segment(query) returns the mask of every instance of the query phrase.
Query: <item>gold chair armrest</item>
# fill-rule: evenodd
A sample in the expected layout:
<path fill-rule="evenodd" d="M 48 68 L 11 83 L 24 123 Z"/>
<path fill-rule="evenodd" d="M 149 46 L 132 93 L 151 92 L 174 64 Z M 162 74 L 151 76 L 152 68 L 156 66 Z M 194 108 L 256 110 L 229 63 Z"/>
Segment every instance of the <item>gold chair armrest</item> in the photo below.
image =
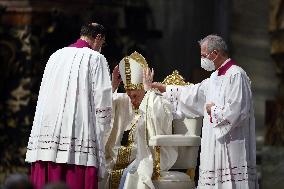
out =
<path fill-rule="evenodd" d="M 191 180 L 193 180 L 194 182 L 195 176 L 195 168 L 191 168 L 187 169 L 187 170 L 186 174 L 190 176 Z"/>
<path fill-rule="evenodd" d="M 160 146 L 155 146 L 154 148 L 155 152 L 154 163 L 153 168 L 153 172 L 152 179 L 155 180 L 159 180 L 160 176 Z"/>

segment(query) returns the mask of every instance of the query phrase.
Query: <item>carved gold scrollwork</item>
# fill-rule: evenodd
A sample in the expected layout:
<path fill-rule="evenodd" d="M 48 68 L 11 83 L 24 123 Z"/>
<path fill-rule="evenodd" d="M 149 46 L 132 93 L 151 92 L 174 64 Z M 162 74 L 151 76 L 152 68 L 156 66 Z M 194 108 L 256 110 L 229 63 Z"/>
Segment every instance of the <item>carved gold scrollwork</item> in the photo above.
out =
<path fill-rule="evenodd" d="M 154 168 L 152 178 L 154 180 L 158 180 L 160 177 L 160 146 L 155 146 L 154 151 L 155 149 L 155 154 L 154 165 L 153 170 Z"/>
<path fill-rule="evenodd" d="M 184 80 L 183 76 L 181 76 L 177 70 L 174 70 L 172 74 L 166 77 L 162 83 L 168 85 L 179 85 L 183 86 L 186 85 L 190 85 L 190 83 L 189 82 L 185 82 L 185 78 Z"/>

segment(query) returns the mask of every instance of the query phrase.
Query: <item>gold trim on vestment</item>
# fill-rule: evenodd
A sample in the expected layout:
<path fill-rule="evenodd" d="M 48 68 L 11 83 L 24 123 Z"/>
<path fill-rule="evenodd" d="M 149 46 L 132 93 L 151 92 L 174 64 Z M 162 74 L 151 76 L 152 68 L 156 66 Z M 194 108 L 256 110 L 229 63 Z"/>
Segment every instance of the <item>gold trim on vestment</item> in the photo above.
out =
<path fill-rule="evenodd" d="M 123 173 L 124 169 L 115 169 L 117 170 L 113 170 L 111 171 L 110 184 L 109 182 L 110 186 L 110 189 L 118 189 L 119 187 L 121 177 Z"/>
<path fill-rule="evenodd" d="M 143 83 L 135 84 L 131 83 L 131 69 L 129 61 L 130 58 L 136 61 L 143 69 L 148 67 L 148 65 L 145 59 L 142 55 L 135 51 L 135 52 L 130 55 L 131 56 L 127 56 L 124 58 L 125 66 L 125 74 L 126 84 L 124 86 L 125 89 L 128 90 L 139 90 L 144 88 Z"/>
<path fill-rule="evenodd" d="M 133 59 L 137 62 L 143 67 L 141 68 L 147 68 L 148 66 L 147 62 L 143 56 L 137 52 L 136 51 L 132 53 L 129 57 Z"/>
<path fill-rule="evenodd" d="M 155 180 L 159 180 L 160 176 L 160 146 L 155 146 L 154 148 L 155 152 L 154 163 L 153 168 L 153 172 L 152 179 Z"/>
<path fill-rule="evenodd" d="M 125 57 L 124 59 L 125 67 L 125 74 L 126 84 L 124 85 L 125 89 L 129 89 L 131 85 L 131 70 L 129 61 L 129 57 Z"/>
<path fill-rule="evenodd" d="M 159 180 L 160 176 L 160 146 L 155 146 L 154 149 L 155 153 L 154 151 L 153 171 L 152 178 L 154 180 Z M 148 143 L 149 139 L 148 128 L 147 122 L 148 118 L 148 113 L 149 99 L 149 95 L 146 102 L 145 123 L 145 143 L 146 143 L 148 147 L 149 145 L 149 141 Z"/>
<path fill-rule="evenodd" d="M 134 136 L 137 124 L 141 116 L 138 112 L 135 111 L 135 114 L 134 123 L 131 123 L 131 128 L 128 136 L 128 140 L 126 146 L 123 146 L 119 147 L 118 153 L 117 155 L 117 159 L 112 171 L 111 170 L 110 184 L 110 188 L 113 189 L 117 189 L 119 186 L 121 177 L 125 168 L 132 162 L 130 162 L 131 158 L 131 154 L 134 144 Z"/>

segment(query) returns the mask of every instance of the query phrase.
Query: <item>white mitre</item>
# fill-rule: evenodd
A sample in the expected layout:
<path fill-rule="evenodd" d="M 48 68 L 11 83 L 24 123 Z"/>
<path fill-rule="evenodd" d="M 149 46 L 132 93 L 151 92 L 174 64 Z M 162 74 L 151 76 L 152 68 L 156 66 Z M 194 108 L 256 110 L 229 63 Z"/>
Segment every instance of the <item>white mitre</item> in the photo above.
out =
<path fill-rule="evenodd" d="M 143 70 L 144 68 L 148 68 L 148 65 L 145 59 L 142 55 L 135 51 L 134 53 L 133 53 L 129 56 L 124 57 L 120 62 L 119 65 L 119 69 L 120 73 L 124 86 L 125 90 L 132 90 L 143 89 Z"/>

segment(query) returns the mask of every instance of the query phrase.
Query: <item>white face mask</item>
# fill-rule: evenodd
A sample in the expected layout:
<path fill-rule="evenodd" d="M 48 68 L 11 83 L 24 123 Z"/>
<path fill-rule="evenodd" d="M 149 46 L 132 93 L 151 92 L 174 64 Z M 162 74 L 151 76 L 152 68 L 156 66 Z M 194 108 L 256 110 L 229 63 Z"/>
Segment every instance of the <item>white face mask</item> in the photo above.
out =
<path fill-rule="evenodd" d="M 212 71 L 216 69 L 213 61 L 208 59 L 209 58 L 201 58 L 201 67 L 207 71 Z"/>

